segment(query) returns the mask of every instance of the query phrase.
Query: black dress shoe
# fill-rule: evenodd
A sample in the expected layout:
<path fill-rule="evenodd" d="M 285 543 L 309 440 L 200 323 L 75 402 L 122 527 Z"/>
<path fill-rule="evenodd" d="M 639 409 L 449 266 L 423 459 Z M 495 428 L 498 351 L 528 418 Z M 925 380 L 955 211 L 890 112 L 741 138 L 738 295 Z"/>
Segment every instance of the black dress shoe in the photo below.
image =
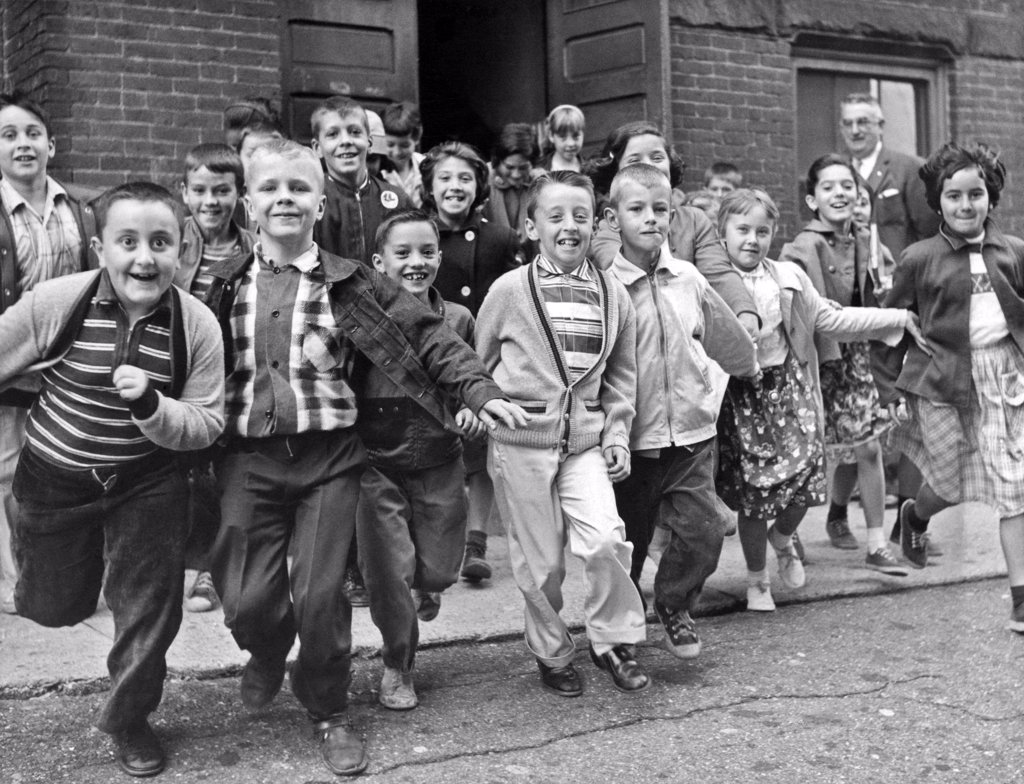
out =
<path fill-rule="evenodd" d="M 246 709 L 250 711 L 258 711 L 270 703 L 281 689 L 285 673 L 285 659 L 277 663 L 252 655 L 246 665 L 241 678 L 240 689 L 241 700 Z"/>
<path fill-rule="evenodd" d="M 650 686 L 651 680 L 642 667 L 636 660 L 633 646 L 625 644 L 620 644 L 615 646 L 608 652 L 601 655 L 597 655 L 592 645 L 590 647 L 590 655 L 592 660 L 597 667 L 609 673 L 617 689 L 626 692 L 638 692 L 644 690 Z"/>
<path fill-rule="evenodd" d="M 134 777 L 145 777 L 157 775 L 164 770 L 166 759 L 161 744 L 149 724 L 145 721 L 141 727 L 130 730 L 121 731 L 113 734 L 118 765 L 126 773 Z"/>
<path fill-rule="evenodd" d="M 563 697 L 577 697 L 581 695 L 583 690 L 580 675 L 571 663 L 561 667 L 549 667 L 538 660 L 537 664 L 541 674 L 541 681 L 544 688 L 553 693 Z"/>
<path fill-rule="evenodd" d="M 321 757 L 326 767 L 333 773 L 340 776 L 353 776 L 362 773 L 369 764 L 362 739 L 346 725 L 344 718 L 340 715 L 315 723 L 314 730 L 319 740 Z"/>

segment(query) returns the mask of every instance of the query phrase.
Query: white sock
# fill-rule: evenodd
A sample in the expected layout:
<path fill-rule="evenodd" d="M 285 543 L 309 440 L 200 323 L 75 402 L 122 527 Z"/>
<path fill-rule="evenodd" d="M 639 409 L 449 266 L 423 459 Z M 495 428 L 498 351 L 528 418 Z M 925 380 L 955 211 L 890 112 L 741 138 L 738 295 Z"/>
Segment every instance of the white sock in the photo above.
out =
<path fill-rule="evenodd" d="M 601 656 L 609 652 L 614 648 L 614 644 L 604 643 L 592 642 L 592 646 L 596 655 Z"/>
<path fill-rule="evenodd" d="M 767 567 L 761 570 L 755 571 L 748 569 L 748 585 L 753 586 L 770 583 Z"/>
<path fill-rule="evenodd" d="M 867 528 L 867 548 L 869 553 L 873 552 L 886 546 L 885 532 L 881 526 L 877 528 Z"/>

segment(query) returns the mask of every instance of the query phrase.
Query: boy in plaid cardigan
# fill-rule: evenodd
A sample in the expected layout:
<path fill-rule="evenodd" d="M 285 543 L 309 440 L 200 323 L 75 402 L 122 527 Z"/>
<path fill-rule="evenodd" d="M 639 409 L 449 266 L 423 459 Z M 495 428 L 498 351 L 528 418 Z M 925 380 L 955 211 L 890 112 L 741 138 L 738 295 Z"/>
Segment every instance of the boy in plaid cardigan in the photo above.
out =
<path fill-rule="evenodd" d="M 370 362 L 441 423 L 455 427 L 441 391 L 459 398 L 490 427 L 497 415 L 510 429 L 527 421 L 520 410 L 506 402 L 472 350 L 435 314 L 390 280 L 357 261 L 326 254 L 313 242 L 313 228 L 325 205 L 323 172 L 312 150 L 283 139 L 258 148 L 250 161 L 246 204 L 261 232 L 250 257 L 211 266 L 212 283 L 204 299 L 218 316 L 226 338 L 225 447 L 216 472 L 222 491 L 222 523 L 212 554 L 214 580 L 223 602 L 225 621 L 238 644 L 252 653 L 241 678 L 241 698 L 250 711 L 267 706 L 282 686 L 287 656 L 297 635 L 301 646 L 291 674 L 291 690 L 313 719 L 324 763 L 336 775 L 356 775 L 368 765 L 361 738 L 346 726 L 345 713 L 350 676 L 351 608 L 343 590 L 343 569 L 352 537 L 365 451 L 353 427 L 361 400 L 351 372 L 357 355 Z"/>
<path fill-rule="evenodd" d="M 612 484 L 630 473 L 629 430 L 634 414 L 636 379 L 634 310 L 623 286 L 586 260 L 594 221 L 594 194 L 590 178 L 567 170 L 539 176 L 531 185 L 527 199 L 527 233 L 540 244 L 540 255 L 533 263 L 505 274 L 493 285 L 478 314 L 477 350 L 505 393 L 532 415 L 527 427 L 514 430 L 499 426 L 491 431 L 488 465 L 501 515 L 507 526 L 514 575 L 526 601 L 526 642 L 537 659 L 543 686 L 559 696 L 572 697 L 582 694 L 581 678 L 573 666 L 574 643 L 559 615 L 562 606 L 563 550 L 567 537 L 572 552 L 584 560 L 589 592 L 586 623 L 593 663 L 610 673 L 616 688 L 639 692 L 651 682 L 635 658 L 634 644 L 645 638 L 645 619 L 639 595 L 629 576 L 631 549 L 616 510 Z"/>

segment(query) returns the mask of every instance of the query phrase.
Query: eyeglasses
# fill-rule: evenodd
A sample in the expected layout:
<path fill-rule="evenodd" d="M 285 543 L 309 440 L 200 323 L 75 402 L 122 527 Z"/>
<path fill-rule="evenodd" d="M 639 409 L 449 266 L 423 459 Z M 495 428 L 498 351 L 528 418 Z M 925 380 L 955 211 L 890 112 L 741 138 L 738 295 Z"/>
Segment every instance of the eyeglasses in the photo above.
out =
<path fill-rule="evenodd" d="M 863 128 L 871 128 L 880 125 L 882 121 L 868 118 L 858 118 L 854 119 L 845 119 L 841 120 L 840 124 L 844 129 Z"/>

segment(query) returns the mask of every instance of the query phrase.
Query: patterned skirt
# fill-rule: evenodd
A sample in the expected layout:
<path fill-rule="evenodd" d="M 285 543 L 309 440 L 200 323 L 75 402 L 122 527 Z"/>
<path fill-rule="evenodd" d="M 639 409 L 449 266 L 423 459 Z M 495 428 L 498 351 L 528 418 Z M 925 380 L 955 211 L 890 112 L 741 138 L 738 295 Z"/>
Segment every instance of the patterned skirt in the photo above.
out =
<path fill-rule="evenodd" d="M 940 497 L 952 503 L 981 502 L 995 508 L 1001 518 L 1024 514 L 1024 357 L 1010 337 L 992 346 L 971 349 L 972 369 L 972 392 L 967 410 L 936 403 L 913 394 L 906 394 L 911 419 L 898 425 L 890 440 L 893 446 L 901 450 L 921 471 L 925 480 Z"/>
<path fill-rule="evenodd" d="M 790 506 L 815 506 L 825 503 L 824 452 L 817 403 L 811 383 L 790 354 L 783 365 L 766 369 L 761 377 L 753 380 L 736 378 L 730 380 L 719 419 L 719 464 L 716 490 L 727 505 L 752 520 L 770 521 Z"/>
<path fill-rule="evenodd" d="M 828 459 L 836 464 L 857 463 L 853 448 L 879 438 L 891 429 L 892 425 L 888 412 L 880 406 L 878 393 L 871 370 L 869 346 L 867 342 L 840 343 L 841 359 L 821 363 L 820 377 L 825 418 L 825 430 L 824 437 Z"/>

